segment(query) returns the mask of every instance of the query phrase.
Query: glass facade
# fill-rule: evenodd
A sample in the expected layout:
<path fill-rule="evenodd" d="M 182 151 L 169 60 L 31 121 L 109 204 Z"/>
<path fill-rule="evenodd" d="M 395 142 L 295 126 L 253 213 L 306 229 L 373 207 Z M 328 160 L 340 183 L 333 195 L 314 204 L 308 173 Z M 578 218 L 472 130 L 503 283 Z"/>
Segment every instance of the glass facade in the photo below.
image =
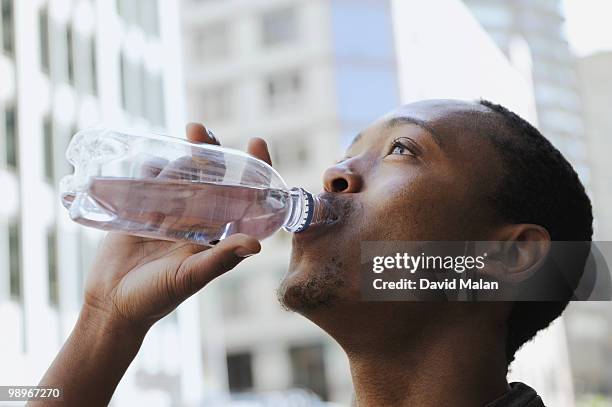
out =
<path fill-rule="evenodd" d="M 351 3 L 340 0 L 333 0 L 331 6 L 333 45 L 335 63 L 336 93 L 338 100 L 339 117 L 342 124 L 342 146 L 347 146 L 358 132 L 378 117 L 394 108 L 400 103 L 392 19 L 389 1 Z M 355 27 L 368 27 L 368 30 L 358 31 L 363 35 L 355 35 Z"/>

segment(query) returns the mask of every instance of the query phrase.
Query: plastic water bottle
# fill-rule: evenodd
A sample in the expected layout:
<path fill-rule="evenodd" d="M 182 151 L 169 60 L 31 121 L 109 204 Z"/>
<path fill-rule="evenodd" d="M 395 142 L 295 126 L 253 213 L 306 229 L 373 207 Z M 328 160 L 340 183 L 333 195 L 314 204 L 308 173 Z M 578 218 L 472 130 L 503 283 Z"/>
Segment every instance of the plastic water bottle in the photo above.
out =
<path fill-rule="evenodd" d="M 105 230 L 117 231 L 139 236 L 178 241 L 184 240 L 204 245 L 212 245 L 234 233 L 243 233 L 262 239 L 282 228 L 290 232 L 303 231 L 315 224 L 335 222 L 336 217 L 329 203 L 301 188 L 289 188 L 277 172 L 266 163 L 243 152 L 208 144 L 195 144 L 183 139 L 154 134 L 133 135 L 105 129 L 89 129 L 77 133 L 70 142 L 66 154 L 67 158 L 74 167 L 74 173 L 63 178 L 60 183 L 61 199 L 71 219 L 81 224 Z"/>

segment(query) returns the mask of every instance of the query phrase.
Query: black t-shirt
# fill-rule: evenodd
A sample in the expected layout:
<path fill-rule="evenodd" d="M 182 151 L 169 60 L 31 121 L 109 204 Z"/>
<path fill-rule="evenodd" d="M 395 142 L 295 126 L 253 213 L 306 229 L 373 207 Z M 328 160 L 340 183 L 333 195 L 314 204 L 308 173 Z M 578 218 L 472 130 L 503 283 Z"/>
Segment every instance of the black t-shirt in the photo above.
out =
<path fill-rule="evenodd" d="M 482 407 L 545 407 L 543 402 L 534 389 L 521 382 L 514 382 L 509 384 L 510 390 L 499 398 Z M 357 406 L 354 396 L 351 405 L 352 407 Z"/>
<path fill-rule="evenodd" d="M 504 395 L 492 402 L 487 404 L 485 407 L 545 407 L 543 402 L 534 389 L 520 382 L 510 383 L 510 390 Z"/>

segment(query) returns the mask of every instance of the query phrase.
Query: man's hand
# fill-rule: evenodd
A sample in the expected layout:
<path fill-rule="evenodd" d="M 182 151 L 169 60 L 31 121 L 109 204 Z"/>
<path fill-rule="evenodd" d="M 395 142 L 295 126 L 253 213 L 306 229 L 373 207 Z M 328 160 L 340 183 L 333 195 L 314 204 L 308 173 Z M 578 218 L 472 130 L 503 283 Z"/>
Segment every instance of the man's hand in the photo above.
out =
<path fill-rule="evenodd" d="M 85 301 L 76 325 L 62 349 L 40 382 L 41 386 L 61 388 L 63 392 L 63 400 L 59 402 L 31 402 L 27 405 L 71 405 L 104 406 L 108 404 L 117 385 L 138 351 L 147 331 L 154 323 L 177 307 L 180 303 L 199 290 L 216 277 L 231 269 L 247 256 L 260 251 L 260 243 L 255 239 L 243 234 L 236 234 L 228 237 L 212 248 L 181 242 L 172 242 L 113 233 L 109 233 L 103 243 L 85 284 Z M 193 142 L 220 144 L 201 124 L 190 124 L 187 129 L 188 138 Z M 260 139 L 251 139 L 247 149 L 250 154 L 269 163 L 270 159 L 265 142 Z"/>
<path fill-rule="evenodd" d="M 256 239 L 242 234 L 233 235 L 223 240 L 213 248 L 209 248 L 186 242 L 171 242 L 116 233 L 109 233 L 102 244 L 85 284 L 85 306 L 90 310 L 89 314 L 100 320 L 90 322 L 108 325 L 110 329 L 127 327 L 145 331 L 158 320 L 172 311 L 183 301 L 203 287 L 214 278 L 233 268 L 246 257 L 260 251 L 260 244 Z M 187 137 L 192 142 L 220 144 L 201 124 L 189 124 L 187 128 Z M 250 154 L 271 164 L 266 144 L 262 139 L 251 139 L 247 150 Z"/>
<path fill-rule="evenodd" d="M 233 268 L 244 258 L 260 251 L 260 245 L 257 240 L 246 235 L 234 235 L 222 241 L 215 247 L 210 249 L 193 244 L 181 242 L 170 242 L 110 233 L 104 241 L 86 282 L 84 306 L 97 311 L 90 313 L 104 319 L 99 322 L 118 326 L 145 330 L 158 320 L 169 313 L 183 301 L 203 287 L 214 278 Z"/>

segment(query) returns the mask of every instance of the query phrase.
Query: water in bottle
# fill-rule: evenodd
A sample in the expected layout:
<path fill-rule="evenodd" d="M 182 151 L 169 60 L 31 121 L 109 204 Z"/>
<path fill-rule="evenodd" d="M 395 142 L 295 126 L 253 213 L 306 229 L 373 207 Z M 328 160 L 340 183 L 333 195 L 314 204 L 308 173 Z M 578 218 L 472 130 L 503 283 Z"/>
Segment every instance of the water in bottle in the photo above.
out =
<path fill-rule="evenodd" d="M 233 233 L 244 233 L 263 240 L 281 228 L 291 232 L 300 232 L 315 224 L 335 222 L 336 216 L 329 204 L 301 188 L 288 188 L 278 173 L 266 163 L 240 151 L 204 144 L 194 144 L 182 139 L 152 134 L 134 135 L 102 129 L 92 129 L 77 133 L 68 147 L 67 158 L 75 168 L 74 174 L 65 177 L 60 184 L 63 205 L 68 209 L 71 219 L 81 224 L 105 230 L 118 231 L 140 236 L 179 241 L 183 240 L 205 245 L 213 245 Z"/>

